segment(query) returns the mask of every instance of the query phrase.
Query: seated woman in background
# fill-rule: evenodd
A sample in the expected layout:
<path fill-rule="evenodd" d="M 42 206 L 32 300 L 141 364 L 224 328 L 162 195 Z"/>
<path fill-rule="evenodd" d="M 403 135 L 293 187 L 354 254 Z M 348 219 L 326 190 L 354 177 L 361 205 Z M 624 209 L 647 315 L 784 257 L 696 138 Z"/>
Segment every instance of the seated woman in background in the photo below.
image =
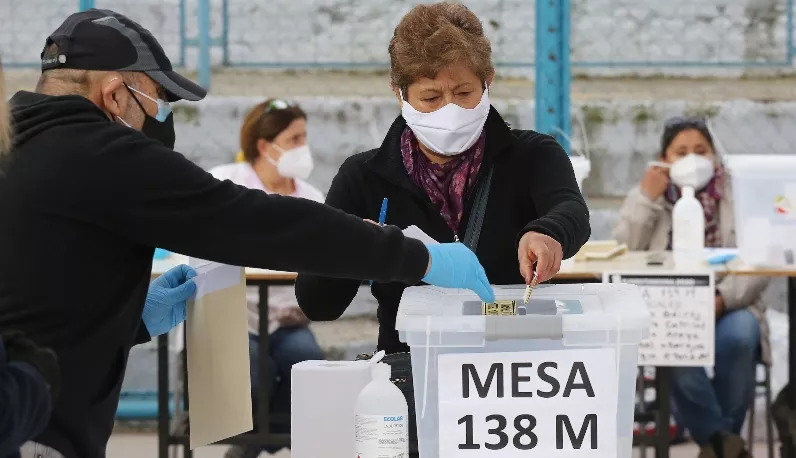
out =
<path fill-rule="evenodd" d="M 248 113 L 241 128 L 240 141 L 244 161 L 216 167 L 209 172 L 221 180 L 229 179 L 237 184 L 269 193 L 310 199 L 321 203 L 325 197 L 320 191 L 305 181 L 312 171 L 313 162 L 310 150 L 306 143 L 307 131 L 306 115 L 300 107 L 277 99 L 270 99 L 256 106 Z M 309 321 L 298 306 L 293 286 L 269 287 L 269 345 L 270 357 L 269 378 L 273 380 L 271 388 L 271 414 L 290 414 L 291 367 L 300 361 L 324 359 L 324 355 L 308 325 Z M 247 300 L 249 313 L 250 352 L 253 405 L 257 411 L 259 395 L 258 372 L 259 328 L 258 293 L 257 288 L 248 288 Z M 272 453 L 279 452 L 279 447 L 234 446 L 225 454 L 226 458 L 253 458 L 258 456 L 262 450 Z M 290 424 L 278 424 L 271 429 L 277 433 L 290 433 Z"/>
<path fill-rule="evenodd" d="M 491 283 L 500 285 L 529 283 L 536 271 L 539 281 L 547 281 L 559 270 L 561 261 L 574 255 L 590 236 L 589 213 L 578 186 L 568 155 L 552 137 L 528 130 L 512 130 L 490 104 L 488 91 L 494 76 L 491 47 L 480 20 L 464 5 L 448 3 L 416 5 L 400 22 L 389 45 L 391 84 L 402 113 L 395 119 L 380 148 L 355 155 L 345 161 L 333 181 L 325 203 L 362 218 L 377 221 L 383 198 L 388 198 L 386 224 L 404 228 L 414 225 L 439 242 L 463 241 L 477 254 Z M 314 321 L 335 320 L 341 316 L 357 294 L 359 282 L 300 273 L 295 290 L 302 310 Z M 409 351 L 408 346 L 400 341 L 395 327 L 398 305 L 406 284 L 375 282 L 370 289 L 378 302 L 379 335 L 378 348 L 390 355 Z M 480 236 L 476 237 L 477 212 L 479 195 L 485 203 Z M 410 401 L 410 443 L 415 444 L 413 414 L 414 406 Z M 416 457 L 416 446 L 412 446 L 409 453 Z"/>
<path fill-rule="evenodd" d="M 722 456 L 726 458 L 749 456 L 744 443 L 739 434 L 754 396 L 756 367 L 758 360 L 769 365 L 768 329 L 761 296 L 768 283 L 768 278 L 727 276 L 717 282 L 715 301 L 716 324 L 715 335 L 715 368 L 713 380 L 709 379 L 705 369 L 700 367 L 672 367 L 673 386 L 672 395 L 679 419 L 702 448 L 700 457 Z M 704 121 L 696 118 L 673 118 L 665 124 L 658 160 L 670 164 L 681 161 L 676 172 L 669 176 L 669 169 L 653 165 L 646 170 L 640 184 L 629 192 L 621 208 L 619 221 L 613 236 L 634 251 L 656 251 L 671 250 L 672 209 L 680 194 L 684 179 L 697 180 L 696 197 L 703 206 L 705 217 L 705 247 L 735 247 L 735 229 L 730 178 L 717 157 L 712 137 Z"/>

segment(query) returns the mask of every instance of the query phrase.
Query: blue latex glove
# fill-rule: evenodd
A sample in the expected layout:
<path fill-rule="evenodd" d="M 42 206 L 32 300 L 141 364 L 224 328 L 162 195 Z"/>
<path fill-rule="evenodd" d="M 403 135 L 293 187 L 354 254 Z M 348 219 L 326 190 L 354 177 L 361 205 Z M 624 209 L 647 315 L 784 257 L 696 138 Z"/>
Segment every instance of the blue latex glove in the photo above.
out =
<path fill-rule="evenodd" d="M 143 311 L 142 318 L 149 334 L 153 337 L 166 333 L 184 321 L 186 314 L 186 300 L 192 297 L 196 292 L 196 285 L 193 279 L 196 275 L 195 270 L 186 265 L 180 265 L 171 269 L 151 282 Z"/>
<path fill-rule="evenodd" d="M 450 288 L 461 288 L 473 290 L 484 302 L 491 303 L 495 301 L 495 295 L 483 268 L 474 253 L 462 243 L 457 243 L 430 244 L 426 246 L 430 254 L 431 264 L 428 274 L 422 280 L 431 285 Z"/>

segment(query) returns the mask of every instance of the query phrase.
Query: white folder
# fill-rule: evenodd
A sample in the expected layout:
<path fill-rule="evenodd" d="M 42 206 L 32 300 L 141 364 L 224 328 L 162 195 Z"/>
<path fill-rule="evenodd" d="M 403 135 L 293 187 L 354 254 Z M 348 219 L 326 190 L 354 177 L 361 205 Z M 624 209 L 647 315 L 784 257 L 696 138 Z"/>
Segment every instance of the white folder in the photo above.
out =
<path fill-rule="evenodd" d="M 197 293 L 194 300 L 188 304 L 185 325 L 187 345 L 187 359 L 190 436 L 190 448 L 207 445 L 249 431 L 253 429 L 246 295 L 244 267 L 231 266 L 192 258 L 189 263 L 197 272 Z"/>

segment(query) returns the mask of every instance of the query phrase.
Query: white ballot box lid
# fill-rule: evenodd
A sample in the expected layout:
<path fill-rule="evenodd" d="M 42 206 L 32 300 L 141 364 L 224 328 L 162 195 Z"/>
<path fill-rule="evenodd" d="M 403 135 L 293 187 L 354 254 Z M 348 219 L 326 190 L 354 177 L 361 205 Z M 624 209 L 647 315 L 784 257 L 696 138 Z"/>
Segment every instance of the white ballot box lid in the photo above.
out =
<path fill-rule="evenodd" d="M 522 303 L 526 285 L 494 286 L 496 301 L 515 301 L 517 309 L 516 315 L 508 316 L 485 315 L 483 302 L 472 291 L 460 289 L 448 289 L 431 286 L 410 287 L 406 289 L 400 302 L 396 323 L 400 339 L 412 346 L 460 346 L 483 345 L 487 341 L 535 339 L 554 339 L 564 341 L 565 345 L 598 345 L 637 344 L 649 335 L 650 317 L 645 300 L 637 286 L 628 284 L 594 284 L 540 285 L 535 288 L 528 304 Z"/>

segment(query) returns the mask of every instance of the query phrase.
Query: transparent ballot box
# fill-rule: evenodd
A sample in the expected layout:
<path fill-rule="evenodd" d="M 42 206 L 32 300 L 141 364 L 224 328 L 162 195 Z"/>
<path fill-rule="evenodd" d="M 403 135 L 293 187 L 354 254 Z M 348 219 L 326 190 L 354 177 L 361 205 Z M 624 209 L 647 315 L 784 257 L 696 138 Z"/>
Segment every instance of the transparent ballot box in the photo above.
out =
<path fill-rule="evenodd" d="M 410 346 L 420 457 L 425 458 L 515 456 L 517 450 L 535 456 L 586 456 L 598 452 L 603 456 L 631 457 L 638 344 L 649 335 L 650 318 L 645 301 L 637 287 L 629 284 L 571 284 L 567 285 L 540 285 L 533 292 L 528 304 L 523 303 L 524 285 L 495 287 L 495 304 L 485 304 L 471 291 L 425 286 L 406 288 L 400 303 L 396 325 L 400 339 Z"/>

